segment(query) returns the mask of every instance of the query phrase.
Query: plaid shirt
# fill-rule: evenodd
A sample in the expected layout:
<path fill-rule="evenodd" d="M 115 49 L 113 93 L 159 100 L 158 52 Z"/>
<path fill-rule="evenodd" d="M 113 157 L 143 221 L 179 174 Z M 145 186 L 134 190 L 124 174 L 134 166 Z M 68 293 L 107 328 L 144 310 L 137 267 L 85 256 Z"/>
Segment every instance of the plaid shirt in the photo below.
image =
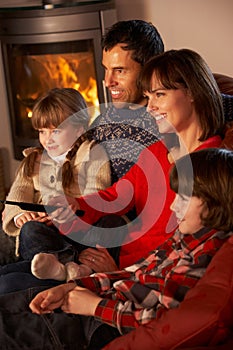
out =
<path fill-rule="evenodd" d="M 177 307 L 182 300 L 189 289 L 193 287 L 205 272 L 206 268 L 214 255 L 231 234 L 205 228 L 192 235 L 183 235 L 177 230 L 175 234 L 157 249 L 152 251 L 146 259 L 142 259 L 135 264 L 120 271 L 105 273 L 96 273 L 91 276 L 85 277 L 76 281 L 77 284 L 98 293 L 103 299 L 96 308 L 95 315 L 96 319 L 117 328 L 121 334 L 127 333 L 140 325 L 148 322 L 158 316 L 163 309 L 172 308 Z"/>

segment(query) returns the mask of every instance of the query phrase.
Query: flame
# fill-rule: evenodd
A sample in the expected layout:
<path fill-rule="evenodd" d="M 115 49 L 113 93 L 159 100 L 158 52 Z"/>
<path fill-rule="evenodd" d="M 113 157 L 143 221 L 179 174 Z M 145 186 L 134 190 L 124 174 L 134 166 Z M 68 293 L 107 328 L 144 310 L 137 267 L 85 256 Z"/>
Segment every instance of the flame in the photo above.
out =
<path fill-rule="evenodd" d="M 31 111 L 28 107 L 26 110 L 27 110 L 27 114 L 28 118 L 32 118 L 32 109 Z"/>
<path fill-rule="evenodd" d="M 69 87 L 78 90 L 84 98 L 88 107 L 95 107 L 90 109 L 91 111 L 91 121 L 99 114 L 99 103 L 97 91 L 97 84 L 94 67 L 93 54 L 90 52 L 83 52 L 81 53 L 49 54 L 39 55 L 24 56 L 24 66 L 23 64 L 25 86 L 18 94 L 17 99 L 21 101 L 22 104 L 26 105 L 26 113 L 29 119 L 31 117 L 32 107 L 28 105 L 27 101 L 35 100 L 45 92 L 55 87 Z"/>

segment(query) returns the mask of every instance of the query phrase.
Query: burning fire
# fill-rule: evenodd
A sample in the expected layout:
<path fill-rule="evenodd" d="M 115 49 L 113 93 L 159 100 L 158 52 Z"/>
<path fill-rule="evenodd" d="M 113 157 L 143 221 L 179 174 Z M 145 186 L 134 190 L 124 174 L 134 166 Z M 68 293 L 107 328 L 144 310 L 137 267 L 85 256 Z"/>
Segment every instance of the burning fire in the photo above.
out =
<path fill-rule="evenodd" d="M 18 65 L 23 71 L 24 79 L 19 82 L 17 98 L 19 102 L 25 107 L 25 111 L 28 118 L 31 118 L 33 104 L 43 93 L 55 87 L 68 87 L 76 89 L 83 95 L 88 107 L 92 107 L 91 122 L 99 113 L 99 102 L 97 92 L 97 87 L 96 76 L 94 67 L 93 54 L 89 52 L 84 52 L 80 53 L 51 54 L 39 55 L 23 56 L 23 65 L 22 62 L 22 56 Z"/>

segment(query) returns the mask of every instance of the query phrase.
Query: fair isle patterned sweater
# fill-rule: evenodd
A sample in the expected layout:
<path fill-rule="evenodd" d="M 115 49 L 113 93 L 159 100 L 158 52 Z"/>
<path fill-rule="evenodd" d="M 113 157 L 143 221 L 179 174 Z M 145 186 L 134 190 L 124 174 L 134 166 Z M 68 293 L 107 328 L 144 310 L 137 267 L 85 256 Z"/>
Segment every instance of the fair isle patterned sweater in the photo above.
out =
<path fill-rule="evenodd" d="M 156 123 L 149 113 L 146 111 L 146 107 L 142 107 L 137 109 L 118 109 L 113 106 L 113 104 L 109 104 L 107 109 L 99 116 L 93 122 L 90 127 L 94 139 L 101 142 L 108 154 L 111 163 L 112 179 L 113 184 L 126 173 L 137 160 L 140 153 L 144 148 L 149 146 L 160 139 L 158 129 Z"/>

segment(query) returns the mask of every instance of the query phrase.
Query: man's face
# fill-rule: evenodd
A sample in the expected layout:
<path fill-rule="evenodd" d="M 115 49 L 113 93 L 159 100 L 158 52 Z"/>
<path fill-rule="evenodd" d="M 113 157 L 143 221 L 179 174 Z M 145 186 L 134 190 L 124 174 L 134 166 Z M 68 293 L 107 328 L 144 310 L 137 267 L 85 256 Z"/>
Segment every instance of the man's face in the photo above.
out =
<path fill-rule="evenodd" d="M 144 105 L 146 104 L 146 100 L 138 89 L 136 84 L 138 76 L 142 68 L 140 64 L 134 61 L 131 57 L 132 51 L 127 51 L 122 49 L 122 45 L 118 44 L 111 49 L 107 51 L 103 50 L 103 56 L 102 63 L 105 70 L 105 83 L 110 92 L 113 104 L 116 103 L 116 108 L 122 108 L 128 104 L 128 103 Z"/>

